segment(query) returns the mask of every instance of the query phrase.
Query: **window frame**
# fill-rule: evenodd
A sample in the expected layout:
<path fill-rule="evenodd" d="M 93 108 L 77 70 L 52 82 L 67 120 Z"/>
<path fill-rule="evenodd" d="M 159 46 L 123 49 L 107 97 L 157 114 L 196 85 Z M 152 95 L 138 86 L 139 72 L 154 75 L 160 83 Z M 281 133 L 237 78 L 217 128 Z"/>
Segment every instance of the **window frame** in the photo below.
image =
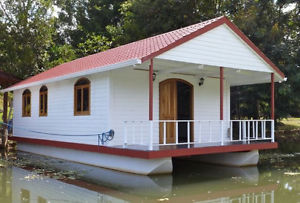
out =
<path fill-rule="evenodd" d="M 31 102 L 32 104 L 31 95 L 31 91 L 29 89 L 25 89 L 22 94 L 22 117 L 31 117 Z M 29 98 L 30 102 L 29 106 L 30 108 L 29 114 L 26 110 L 26 108 L 28 105 L 27 103 L 28 99 Z"/>
<path fill-rule="evenodd" d="M 42 117 L 46 117 L 48 114 L 48 90 L 47 86 L 44 85 L 40 88 L 39 93 L 39 116 Z M 41 95 L 43 98 L 43 107 L 41 110 Z M 47 89 L 42 91 L 43 88 Z M 45 104 L 47 104 L 47 108 L 46 106 Z M 41 111 L 42 109 L 43 111 L 43 112 Z M 44 111 L 47 110 L 46 112 Z"/>
<path fill-rule="evenodd" d="M 91 101 L 91 93 L 90 95 L 91 89 L 91 83 L 89 79 L 85 78 L 79 78 L 74 85 L 74 116 L 83 116 L 90 115 Z M 84 97 L 83 90 L 86 88 L 88 88 L 88 110 L 84 111 L 83 110 Z M 77 109 L 77 90 L 81 90 L 81 109 L 79 112 Z M 81 81 L 84 80 L 88 82 L 88 84 L 83 84 L 79 85 L 77 84 Z"/>

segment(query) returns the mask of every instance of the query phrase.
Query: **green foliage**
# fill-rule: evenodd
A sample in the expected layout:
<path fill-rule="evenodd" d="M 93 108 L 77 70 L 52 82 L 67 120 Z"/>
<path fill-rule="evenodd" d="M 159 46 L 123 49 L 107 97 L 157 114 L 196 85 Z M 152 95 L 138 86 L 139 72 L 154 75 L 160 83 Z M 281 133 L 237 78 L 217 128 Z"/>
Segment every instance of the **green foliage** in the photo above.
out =
<path fill-rule="evenodd" d="M 276 105 L 276 117 L 279 118 L 290 116 L 300 116 L 300 92 L 299 49 L 300 45 L 299 30 L 299 24 L 300 20 L 299 13 L 299 3 L 295 4 L 295 8 L 290 11 L 284 11 L 284 8 L 291 6 L 290 1 L 278 1 L 276 4 L 271 1 L 261 0 L 263 1 L 248 1 L 241 10 L 240 8 L 237 13 L 231 16 L 234 22 L 275 64 L 286 74 L 288 81 L 276 85 L 275 101 Z M 269 85 L 261 85 L 257 86 L 249 86 L 234 88 L 233 91 L 242 91 L 242 95 L 247 95 L 243 97 L 232 98 L 233 108 L 237 109 L 240 107 L 243 111 L 233 113 L 237 117 L 246 117 L 248 116 L 256 118 L 263 117 L 268 117 L 269 113 L 269 93 L 270 89 Z M 248 102 L 254 99 L 257 102 Z"/>
<path fill-rule="evenodd" d="M 54 67 L 63 63 L 66 62 L 76 59 L 76 53 L 72 46 L 67 44 L 61 45 L 57 44 L 53 44 L 51 48 L 49 49 L 47 58 L 49 58 L 49 60 L 46 64 L 46 67 Z"/>
<path fill-rule="evenodd" d="M 25 78 L 46 69 L 44 65 L 47 60 L 47 50 L 51 45 L 53 32 L 54 34 L 53 20 L 50 14 L 52 5 L 51 1 L 43 0 L 29 0 L 25 1 L 19 0 L 7 0 L 5 1 L 0 1 L 0 35 L 1 39 L 0 48 L 0 68 L 8 72 L 12 73 L 21 78 Z"/>
<path fill-rule="evenodd" d="M 95 33 L 93 33 L 87 37 L 86 41 L 78 44 L 78 51 L 80 55 L 87 55 L 104 51 L 110 48 L 112 43 L 107 37 L 99 35 L 95 35 Z"/>
<path fill-rule="evenodd" d="M 0 2 L 0 60 L 0 68 L 18 76 L 24 78 L 65 62 L 144 38 L 166 32 L 202 21 L 223 15 L 228 16 L 250 39 L 256 45 L 286 74 L 288 81 L 276 85 L 276 117 L 300 116 L 300 41 L 299 37 L 300 29 L 299 0 L 279 0 L 275 1 L 265 0 L 222 0 L 218 1 L 196 0 L 25 0 L 8 0 Z M 264 84 L 232 88 L 232 116 L 236 118 L 252 117 L 254 118 L 269 117 L 270 89 L 269 84 Z"/>

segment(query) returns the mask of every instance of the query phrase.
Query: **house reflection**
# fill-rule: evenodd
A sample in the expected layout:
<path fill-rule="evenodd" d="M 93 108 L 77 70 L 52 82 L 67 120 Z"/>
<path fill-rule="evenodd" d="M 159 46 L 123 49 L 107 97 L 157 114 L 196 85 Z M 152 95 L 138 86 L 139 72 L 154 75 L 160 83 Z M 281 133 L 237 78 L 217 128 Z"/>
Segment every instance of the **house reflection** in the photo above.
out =
<path fill-rule="evenodd" d="M 101 168 L 95 167 L 47 158 L 47 162 L 59 171 L 63 170 L 68 171 L 79 171 L 81 175 L 76 179 L 56 180 L 37 174 L 33 172 L 15 167 L 8 168 L 0 167 L 0 202 L 7 203 L 15 202 L 20 203 L 73 202 L 118 202 L 122 203 L 129 202 L 155 202 L 159 201 L 180 202 L 193 202 L 210 203 L 219 202 L 226 203 L 251 202 L 256 203 L 275 202 L 275 192 L 276 194 L 276 201 L 280 201 L 286 198 L 285 193 L 280 193 L 282 188 L 277 185 L 284 184 L 294 179 L 290 176 L 283 176 L 274 171 L 266 173 L 259 173 L 257 167 L 240 168 L 215 166 L 196 163 L 188 163 L 193 168 L 187 168 L 185 162 L 177 162 L 173 175 L 143 176 L 119 172 Z M 38 162 L 42 161 L 42 157 L 37 156 L 33 159 Z M 276 177 L 278 181 L 269 182 L 272 177 Z M 295 181 L 293 183 L 297 185 Z"/>
<path fill-rule="evenodd" d="M 129 188 L 132 182 L 137 182 L 147 184 L 147 191 L 143 191 L 138 189 L 127 191 L 122 187 L 122 183 L 116 183 L 115 186 L 119 186 L 119 189 L 113 189 L 103 186 L 104 183 L 102 179 L 101 185 L 93 184 L 78 180 L 60 181 L 44 177 L 23 169 L 12 167 L 14 168 L 6 170 L 6 179 L 1 179 L 2 182 L 10 182 L 6 187 L 6 192 L 1 188 L 1 194 L 2 202 L 42 203 L 49 202 L 96 202 L 100 203 L 105 202 L 138 202 L 142 201 L 147 202 L 168 200 L 172 202 L 189 202 L 191 201 L 204 203 L 205 202 L 228 202 L 232 203 L 239 202 L 274 202 L 274 191 L 277 187 L 277 185 L 254 186 L 250 185 L 242 187 L 236 187 L 226 184 L 228 188 L 220 187 L 207 193 L 208 189 L 219 182 L 212 181 L 212 183 L 196 185 L 194 184 L 178 186 L 174 186 L 172 182 L 169 183 L 168 189 L 163 191 L 163 193 L 157 193 L 166 183 L 166 179 L 161 182 L 156 178 L 149 177 L 148 184 L 146 180 L 139 180 L 139 176 L 134 177 L 127 174 L 119 174 L 120 181 L 128 182 Z M 3 200 L 3 194 L 9 194 Z M 112 174 L 120 173 L 112 170 Z M 97 182 L 97 177 L 95 177 L 94 182 Z M 1 177 L 4 177 L 3 169 Z M 114 176 L 108 176 L 113 180 Z M 140 187 L 146 189 L 142 184 Z M 126 177 L 131 178 L 126 180 Z M 9 173 L 7 177 L 7 172 Z M 145 176 L 140 176 L 146 178 Z"/>
<path fill-rule="evenodd" d="M 12 175 L 12 171 L 11 170 L 4 167 L 3 168 L 0 161 L 0 202 L 8 202 L 8 203 L 12 201 L 12 185 L 11 187 L 12 181 L 11 182 Z"/>

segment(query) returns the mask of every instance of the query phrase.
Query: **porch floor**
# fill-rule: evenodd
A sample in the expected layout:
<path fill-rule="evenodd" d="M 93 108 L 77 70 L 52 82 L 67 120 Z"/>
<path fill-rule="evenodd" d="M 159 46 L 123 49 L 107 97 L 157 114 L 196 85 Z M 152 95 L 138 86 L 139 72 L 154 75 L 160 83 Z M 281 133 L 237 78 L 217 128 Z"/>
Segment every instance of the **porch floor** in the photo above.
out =
<path fill-rule="evenodd" d="M 181 144 L 175 145 L 177 144 L 163 145 L 155 145 L 150 151 L 148 146 L 142 145 L 127 145 L 126 147 L 122 146 L 115 146 L 111 147 L 119 150 L 123 150 L 123 152 L 128 151 L 136 153 L 134 157 L 149 158 L 175 157 L 208 154 L 221 153 L 234 152 L 249 151 L 254 150 L 275 149 L 279 146 L 277 142 L 261 141 L 236 141 L 234 142 L 223 142 L 223 146 L 221 142 L 206 143 L 186 144 Z"/>
<path fill-rule="evenodd" d="M 102 153 L 114 155 L 123 156 L 146 159 L 164 158 L 171 157 L 180 157 L 187 156 L 219 153 L 238 152 L 255 150 L 274 149 L 278 147 L 278 142 L 262 141 L 239 142 L 226 142 L 222 145 L 220 142 L 197 144 L 186 144 L 158 146 L 153 146 L 153 150 L 149 150 L 149 146 L 135 145 L 129 145 L 124 148 L 122 145 L 118 146 L 101 146 L 58 141 L 37 139 L 20 137 L 14 137 L 16 136 L 8 138 L 11 140 L 33 144 L 43 145 L 56 147 L 61 148 L 65 148 L 85 151 L 98 153 Z"/>

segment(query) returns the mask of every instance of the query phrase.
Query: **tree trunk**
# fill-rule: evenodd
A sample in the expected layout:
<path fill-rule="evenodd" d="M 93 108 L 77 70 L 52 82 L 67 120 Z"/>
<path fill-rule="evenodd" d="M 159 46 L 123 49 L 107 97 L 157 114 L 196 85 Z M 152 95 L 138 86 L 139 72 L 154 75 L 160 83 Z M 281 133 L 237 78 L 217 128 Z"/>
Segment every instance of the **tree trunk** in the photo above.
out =
<path fill-rule="evenodd" d="M 8 98 L 8 94 L 9 93 L 5 92 L 3 98 L 3 115 L 2 119 L 4 124 L 2 126 L 3 129 L 2 134 L 2 147 L 5 148 L 7 147 L 7 143 L 8 135 L 7 126 L 5 125 L 7 122 L 7 116 Z"/>

